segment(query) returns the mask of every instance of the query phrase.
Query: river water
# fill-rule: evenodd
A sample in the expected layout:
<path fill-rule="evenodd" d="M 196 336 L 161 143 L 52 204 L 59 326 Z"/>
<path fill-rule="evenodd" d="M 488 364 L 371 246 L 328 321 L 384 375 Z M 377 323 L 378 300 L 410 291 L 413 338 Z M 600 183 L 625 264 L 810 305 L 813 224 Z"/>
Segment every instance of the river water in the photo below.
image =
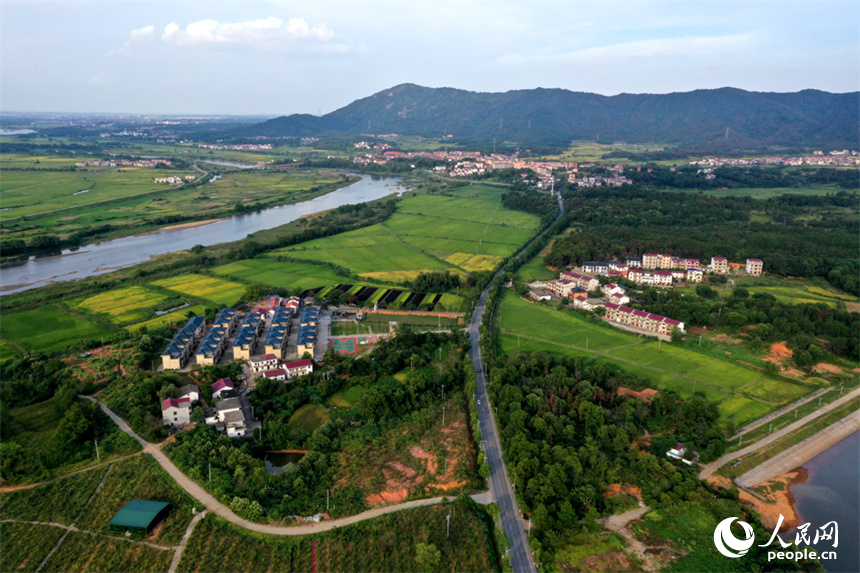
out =
<path fill-rule="evenodd" d="M 59 255 L 44 257 L 32 257 L 26 261 L 4 265 L 0 270 L 0 293 L 9 294 L 57 282 L 80 279 L 105 273 L 147 261 L 154 255 L 188 249 L 198 244 L 205 246 L 244 239 L 250 233 L 283 225 L 304 216 L 349 204 L 356 204 L 375 200 L 393 194 L 401 194 L 403 178 L 361 175 L 361 180 L 348 186 L 305 202 L 270 208 L 258 212 L 241 215 L 199 226 L 181 229 L 163 230 L 101 242 L 74 249 L 66 249 Z"/>
<path fill-rule="evenodd" d="M 834 549 L 831 541 L 810 545 L 811 549 L 836 552 L 836 560 L 820 560 L 821 564 L 828 573 L 845 572 L 857 573 L 860 569 L 860 432 L 856 432 L 803 465 L 808 471 L 808 478 L 805 483 L 792 486 L 791 491 L 796 501 L 795 507 L 801 522 L 811 524 L 808 529 L 810 541 L 814 541 L 816 530 L 833 520 L 838 523 L 838 546 Z M 792 530 L 782 538 L 786 541 L 794 541 L 796 530 Z"/>

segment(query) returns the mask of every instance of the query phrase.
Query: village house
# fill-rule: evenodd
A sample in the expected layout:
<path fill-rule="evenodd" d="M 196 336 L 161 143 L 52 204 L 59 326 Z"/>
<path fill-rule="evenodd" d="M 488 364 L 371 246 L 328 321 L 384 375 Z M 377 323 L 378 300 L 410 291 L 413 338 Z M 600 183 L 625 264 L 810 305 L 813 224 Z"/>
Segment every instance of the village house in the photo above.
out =
<path fill-rule="evenodd" d="M 207 366 L 217 364 L 226 349 L 228 341 L 228 332 L 224 327 L 218 326 L 213 326 L 207 334 L 207 335 L 201 343 L 196 353 L 196 362 L 202 366 Z"/>
<path fill-rule="evenodd" d="M 686 281 L 694 283 L 701 283 L 703 278 L 703 273 L 700 269 L 689 268 L 686 273 Z"/>
<path fill-rule="evenodd" d="M 184 368 L 193 353 L 198 341 L 204 330 L 206 320 L 202 317 L 192 317 L 186 324 L 174 337 L 161 356 L 162 360 L 163 369 L 168 370 L 176 370 Z"/>
<path fill-rule="evenodd" d="M 572 281 L 565 279 L 560 279 L 558 280 L 553 280 L 545 282 L 544 288 L 551 293 L 562 298 L 568 298 L 573 290 L 576 286 Z"/>
<path fill-rule="evenodd" d="M 610 268 L 608 263 L 594 262 L 584 262 L 582 265 L 582 273 L 589 273 L 599 275 L 607 275 L 610 269 Z"/>
<path fill-rule="evenodd" d="M 249 360 L 253 351 L 253 347 L 257 337 L 261 332 L 264 325 L 264 321 L 262 315 L 256 312 L 250 312 L 245 318 L 240 327 L 233 344 L 233 359 L 243 359 Z"/>
<path fill-rule="evenodd" d="M 281 381 L 286 381 L 287 376 L 287 372 L 282 368 L 274 369 L 263 371 L 263 377 L 270 380 Z"/>
<path fill-rule="evenodd" d="M 642 268 L 643 262 L 641 258 L 637 257 L 629 257 L 626 259 L 626 263 L 629 268 Z"/>
<path fill-rule="evenodd" d="M 683 334 L 684 330 L 684 323 L 670 318 L 640 310 L 635 310 L 626 306 L 622 306 L 612 303 L 605 303 L 606 313 L 604 318 L 608 321 L 626 325 L 642 330 L 649 331 L 662 335 L 667 336 L 671 335 L 673 329 L 678 328 Z"/>
<path fill-rule="evenodd" d="M 189 398 L 192 403 L 199 401 L 200 397 L 199 391 L 199 387 L 195 384 L 188 384 L 179 388 L 179 398 Z"/>
<path fill-rule="evenodd" d="M 711 269 L 713 273 L 720 274 L 728 274 L 729 270 L 728 262 L 725 257 L 712 257 L 711 262 Z"/>
<path fill-rule="evenodd" d="M 265 354 L 257 359 L 251 359 L 250 364 L 251 370 L 255 373 L 261 372 L 275 368 L 278 364 L 278 358 L 273 354 Z"/>
<path fill-rule="evenodd" d="M 642 258 L 642 267 L 646 269 L 654 269 L 659 268 L 659 257 L 662 255 L 651 253 L 645 253 Z"/>
<path fill-rule="evenodd" d="M 295 378 L 313 373 L 313 364 L 312 360 L 306 359 L 304 360 L 294 361 L 285 363 L 284 367 L 289 377 Z"/>
<path fill-rule="evenodd" d="M 757 276 L 761 275 L 763 271 L 763 262 L 759 259 L 746 259 L 746 273 L 750 275 Z"/>
<path fill-rule="evenodd" d="M 163 423 L 172 427 L 178 427 L 186 425 L 191 422 L 190 416 L 192 400 L 187 397 L 183 398 L 168 398 L 162 402 L 162 411 Z"/>
<path fill-rule="evenodd" d="M 212 386 L 212 393 L 213 399 L 217 400 L 222 398 L 223 393 L 228 390 L 234 390 L 235 386 L 233 382 L 230 378 L 222 378 L 215 382 Z"/>
<path fill-rule="evenodd" d="M 599 281 L 595 278 L 591 276 L 570 271 L 563 271 L 560 275 L 559 279 L 565 279 L 571 281 L 576 286 L 583 288 L 588 291 L 594 291 L 599 285 Z"/>

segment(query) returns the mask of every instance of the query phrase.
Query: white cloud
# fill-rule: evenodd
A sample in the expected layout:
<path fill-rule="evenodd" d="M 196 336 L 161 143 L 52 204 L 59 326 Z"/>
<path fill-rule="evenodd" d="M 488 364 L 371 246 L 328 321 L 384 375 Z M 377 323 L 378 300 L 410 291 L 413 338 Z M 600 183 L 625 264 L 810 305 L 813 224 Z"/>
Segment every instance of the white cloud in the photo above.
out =
<path fill-rule="evenodd" d="M 329 44 L 335 33 L 324 24 L 311 26 L 302 18 L 292 18 L 287 22 L 275 17 L 270 18 L 231 23 L 223 23 L 209 19 L 190 23 L 183 29 L 173 21 L 167 25 L 160 38 L 165 42 L 179 47 L 243 47 L 267 50 L 290 49 L 305 49 L 329 51 L 346 51 L 346 46 Z"/>
<path fill-rule="evenodd" d="M 151 25 L 131 31 L 131 40 L 141 40 L 150 38 L 154 37 L 155 32 L 155 28 L 153 25 Z"/>

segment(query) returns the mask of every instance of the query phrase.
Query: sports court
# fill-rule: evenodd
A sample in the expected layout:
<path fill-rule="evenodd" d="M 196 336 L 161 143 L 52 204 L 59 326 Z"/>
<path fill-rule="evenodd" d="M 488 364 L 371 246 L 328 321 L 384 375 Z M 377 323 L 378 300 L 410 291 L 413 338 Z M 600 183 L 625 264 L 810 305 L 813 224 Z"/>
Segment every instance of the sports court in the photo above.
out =
<path fill-rule="evenodd" d="M 355 354 L 357 350 L 356 338 L 332 338 L 330 341 L 330 346 L 339 354 Z"/>

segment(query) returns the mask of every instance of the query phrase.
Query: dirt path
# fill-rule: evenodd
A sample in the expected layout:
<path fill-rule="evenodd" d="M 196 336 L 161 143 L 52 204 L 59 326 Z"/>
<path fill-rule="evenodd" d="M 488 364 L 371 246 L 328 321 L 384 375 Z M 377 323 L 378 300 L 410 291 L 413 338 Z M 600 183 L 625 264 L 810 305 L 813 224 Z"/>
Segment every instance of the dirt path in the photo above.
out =
<path fill-rule="evenodd" d="M 101 463 L 78 470 L 44 481 L 34 483 L 15 486 L 9 486 L 0 488 L 0 494 L 33 488 L 42 485 L 60 480 L 70 476 L 104 467 L 104 465 L 111 465 L 117 462 L 139 455 L 144 452 L 135 452 L 137 453 L 130 454 L 116 458 L 110 459 L 106 459 Z"/>
<path fill-rule="evenodd" d="M 640 518 L 651 509 L 647 505 L 621 514 L 610 516 L 602 520 L 603 523 L 606 528 L 618 534 L 624 539 L 627 546 L 632 552 L 646 571 L 657 571 L 658 567 L 653 561 L 648 551 L 649 548 L 637 538 L 633 534 L 627 527 L 630 522 Z"/>
<path fill-rule="evenodd" d="M 730 461 L 748 454 L 768 445 L 808 423 L 822 415 L 847 402 L 860 396 L 860 387 L 844 396 L 802 418 L 796 422 L 740 450 L 726 454 L 715 461 L 706 465 L 699 475 L 700 479 L 706 480 L 718 469 L 725 464 Z M 792 466 L 770 477 L 774 477 L 791 469 L 797 466 Z"/>
<path fill-rule="evenodd" d="M 844 418 L 832 424 L 820 432 L 791 447 L 743 474 L 736 479 L 737 484 L 744 487 L 752 487 L 763 482 L 774 478 L 802 465 L 806 462 L 855 432 L 860 431 L 860 411 L 855 411 Z"/>
<path fill-rule="evenodd" d="M 194 528 L 197 524 L 205 515 L 206 511 L 204 510 L 196 515 L 190 522 L 180 543 L 175 549 L 176 549 L 167 573 L 175 573 Z"/>
<path fill-rule="evenodd" d="M 297 536 L 327 531 L 405 509 L 435 505 L 449 497 L 439 497 L 411 501 L 398 504 L 369 510 L 359 514 L 330 521 L 294 526 L 262 524 L 252 522 L 238 516 L 176 467 L 161 449 L 162 444 L 152 444 L 144 440 L 133 431 L 124 420 L 95 398 L 84 395 L 80 396 L 97 403 L 108 416 L 125 432 L 140 443 L 144 449 L 144 453 L 150 454 L 185 491 L 205 507 L 207 511 L 251 531 L 281 536 Z M 487 491 L 470 496 L 479 503 L 487 503 Z"/>

